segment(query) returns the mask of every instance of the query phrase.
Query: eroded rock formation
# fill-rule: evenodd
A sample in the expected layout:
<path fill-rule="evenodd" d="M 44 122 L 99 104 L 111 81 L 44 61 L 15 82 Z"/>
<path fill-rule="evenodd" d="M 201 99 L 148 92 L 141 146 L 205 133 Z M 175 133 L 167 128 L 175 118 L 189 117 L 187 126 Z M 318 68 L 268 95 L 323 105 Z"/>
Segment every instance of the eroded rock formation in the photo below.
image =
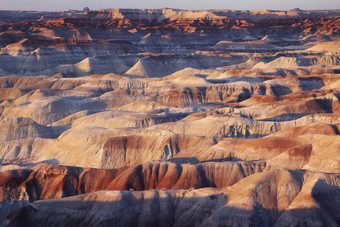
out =
<path fill-rule="evenodd" d="M 0 226 L 11 226 L 284 226 L 338 226 L 340 222 L 340 35 L 340 10 L 318 11 L 240 11 L 216 10 L 190 11 L 170 9 L 140 10 L 109 9 L 94 11 L 42 12 L 22 12 L 0 11 Z"/>

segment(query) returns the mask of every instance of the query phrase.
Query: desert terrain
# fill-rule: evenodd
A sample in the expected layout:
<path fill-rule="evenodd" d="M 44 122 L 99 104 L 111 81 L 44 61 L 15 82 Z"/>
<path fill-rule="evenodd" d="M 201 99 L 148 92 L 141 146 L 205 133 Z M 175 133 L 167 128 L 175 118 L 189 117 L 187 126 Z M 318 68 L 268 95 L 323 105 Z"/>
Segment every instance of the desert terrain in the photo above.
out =
<path fill-rule="evenodd" d="M 167 9 L 111 9 L 88 11 L 43 12 L 31 11 L 0 11 L 0 226 L 264 226 L 340 226 L 340 10 L 316 11 L 304 11 L 297 9 L 287 11 L 181 10 Z"/>

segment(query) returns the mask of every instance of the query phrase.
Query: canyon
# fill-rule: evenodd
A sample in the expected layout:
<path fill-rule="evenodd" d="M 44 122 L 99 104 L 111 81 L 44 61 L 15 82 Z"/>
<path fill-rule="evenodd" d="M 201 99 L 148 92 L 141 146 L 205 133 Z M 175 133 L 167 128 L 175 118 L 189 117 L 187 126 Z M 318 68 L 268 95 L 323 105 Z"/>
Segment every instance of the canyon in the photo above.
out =
<path fill-rule="evenodd" d="M 166 8 L 162 9 L 110 9 L 83 11 L 48 12 L 26 11 L 0 11 L 0 226 L 340 226 L 340 10 L 305 11 L 297 9 L 286 11 L 262 10 L 183 10 Z"/>

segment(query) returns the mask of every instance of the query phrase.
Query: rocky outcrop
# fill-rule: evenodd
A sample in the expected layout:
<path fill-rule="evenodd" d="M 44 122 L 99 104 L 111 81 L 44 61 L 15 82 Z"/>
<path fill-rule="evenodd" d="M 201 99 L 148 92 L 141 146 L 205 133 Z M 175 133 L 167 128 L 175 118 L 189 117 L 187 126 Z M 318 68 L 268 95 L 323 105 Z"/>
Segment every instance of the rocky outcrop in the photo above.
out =
<path fill-rule="evenodd" d="M 202 226 L 209 225 L 214 226 L 229 225 L 233 226 L 254 225 L 261 225 L 282 226 L 292 224 L 301 224 L 300 220 L 313 215 L 313 220 L 306 220 L 310 226 L 327 225 L 336 227 L 338 220 L 336 210 L 340 209 L 337 203 L 321 199 L 329 196 L 338 194 L 332 182 L 337 176 L 318 175 L 314 173 L 303 175 L 300 171 L 290 172 L 281 170 L 255 174 L 233 186 L 222 190 L 208 188 L 204 189 L 186 191 L 182 190 L 138 191 L 102 191 L 60 199 L 37 201 L 21 209 L 8 224 L 12 226 L 25 224 L 29 226 L 38 224 L 47 225 L 51 224 L 64 225 L 90 225 L 105 226 L 109 223 L 114 225 L 127 226 L 135 225 L 172 226 L 192 226 L 193 224 Z M 302 196 L 304 201 L 308 200 L 308 206 L 300 207 Z M 315 209 L 309 206 L 314 203 L 321 204 Z M 247 183 L 250 187 L 244 187 L 243 183 Z M 314 181 L 321 176 L 322 180 Z M 305 198 L 305 193 L 309 194 Z"/>
<path fill-rule="evenodd" d="M 39 75 L 43 74 L 52 75 L 59 73 L 66 77 L 80 76 L 95 73 L 107 73 L 111 72 L 141 77 L 156 77 L 168 75 L 187 66 L 205 69 L 216 67 L 228 66 L 245 62 L 241 59 L 236 60 L 240 55 L 234 55 L 232 59 L 219 55 L 210 56 L 190 55 L 198 51 L 208 51 L 215 50 L 245 52 L 274 52 L 292 50 L 304 50 L 311 47 L 309 41 L 327 41 L 336 40 L 339 35 L 339 11 L 301 11 L 297 12 L 271 11 L 239 11 L 217 10 L 185 11 L 170 9 L 140 10 L 131 10 L 114 9 L 108 10 L 89 11 L 86 15 L 79 11 L 61 12 L 27 12 L 19 13 L 4 11 L 3 22 L 0 27 L 0 74 L 5 75 L 9 74 Z M 296 66 L 305 65 L 310 59 L 300 59 L 295 63 L 291 60 L 289 66 Z M 320 64 L 324 63 L 331 64 L 334 60 L 314 59 Z M 265 66 L 273 67 L 277 62 Z M 158 65 L 154 70 L 150 65 Z M 157 64 L 153 63 L 156 59 Z"/>
<path fill-rule="evenodd" d="M 339 226 L 340 99 L 339 10 L 311 11 L 294 10 L 288 11 L 179 10 L 175 9 L 114 9 L 85 11 L 51 12 L 1 11 L 0 19 L 0 226 L 269 226 Z"/>

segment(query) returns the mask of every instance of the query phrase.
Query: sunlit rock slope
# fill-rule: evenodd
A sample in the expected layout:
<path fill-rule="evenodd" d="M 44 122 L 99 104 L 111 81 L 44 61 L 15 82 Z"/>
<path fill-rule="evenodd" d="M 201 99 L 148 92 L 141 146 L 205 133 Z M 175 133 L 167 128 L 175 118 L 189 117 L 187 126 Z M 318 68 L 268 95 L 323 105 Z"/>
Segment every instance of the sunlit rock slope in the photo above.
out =
<path fill-rule="evenodd" d="M 0 11 L 0 226 L 340 226 L 340 10 L 316 11 L 293 10 L 289 11 L 250 11 L 210 10 L 192 11 L 172 9 L 109 9 L 87 12 L 78 11 L 56 12 Z"/>

